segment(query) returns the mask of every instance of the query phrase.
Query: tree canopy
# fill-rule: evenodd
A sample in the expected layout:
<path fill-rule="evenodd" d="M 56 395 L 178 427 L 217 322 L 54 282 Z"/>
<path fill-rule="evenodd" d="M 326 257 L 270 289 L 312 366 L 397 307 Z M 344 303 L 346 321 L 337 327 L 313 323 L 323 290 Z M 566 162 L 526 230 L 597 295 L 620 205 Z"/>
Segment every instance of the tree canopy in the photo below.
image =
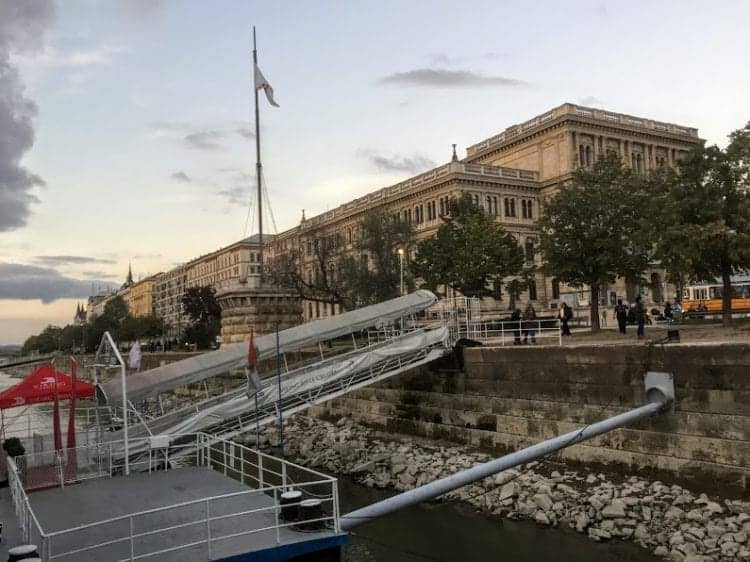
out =
<path fill-rule="evenodd" d="M 649 263 L 652 247 L 643 224 L 647 217 L 647 205 L 642 196 L 642 180 L 623 164 L 618 154 L 609 154 L 598 159 L 590 169 L 580 168 L 574 173 L 571 183 L 563 186 L 546 204 L 538 224 L 540 231 L 540 246 L 545 270 L 562 281 L 574 286 L 590 286 L 590 309 L 592 329 L 599 330 L 599 286 L 611 283 L 619 276 L 629 280 L 639 279 Z"/>
<path fill-rule="evenodd" d="M 656 244 L 656 255 L 669 271 L 673 280 L 689 279 L 703 281 L 722 280 L 724 323 L 731 323 L 731 275 L 750 270 L 750 123 L 743 128 L 733 132 L 725 150 L 714 145 L 698 147 L 685 158 L 674 171 L 667 171 L 654 177 L 649 185 L 653 214 L 659 218 L 651 234 Z"/>
<path fill-rule="evenodd" d="M 401 259 L 404 259 L 403 270 L 405 290 L 409 290 L 415 285 L 409 273 L 406 261 L 414 239 L 414 228 L 410 221 L 402 220 L 387 214 L 382 210 L 375 210 L 364 215 L 358 227 L 358 235 L 354 243 L 354 253 L 343 256 L 339 263 L 339 273 L 349 306 L 346 308 L 354 308 L 394 298 L 401 294 Z M 404 253 L 399 256 L 399 249 Z"/>
<path fill-rule="evenodd" d="M 452 207 L 451 216 L 445 217 L 435 236 L 418 242 L 416 257 L 409 267 L 415 276 L 421 278 L 425 287 L 440 293 L 440 286 L 450 287 L 468 297 L 481 297 L 493 295 L 501 288 L 504 278 L 521 274 L 524 263 L 523 250 L 515 238 L 504 230 L 484 209 L 474 204 L 469 194 L 465 193 Z"/>
<path fill-rule="evenodd" d="M 209 348 L 214 344 L 221 328 L 221 309 L 216 299 L 214 288 L 209 286 L 187 288 L 183 297 L 182 302 L 186 313 L 192 322 L 185 331 L 184 341 L 196 344 L 199 349 Z"/>

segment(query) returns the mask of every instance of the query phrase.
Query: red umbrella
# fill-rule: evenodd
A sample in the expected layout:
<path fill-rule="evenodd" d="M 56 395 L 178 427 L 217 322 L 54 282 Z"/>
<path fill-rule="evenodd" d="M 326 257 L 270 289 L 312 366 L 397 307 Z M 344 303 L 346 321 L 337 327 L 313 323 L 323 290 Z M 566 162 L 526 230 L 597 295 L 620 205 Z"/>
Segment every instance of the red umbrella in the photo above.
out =
<path fill-rule="evenodd" d="M 47 402 L 54 402 L 56 398 L 61 401 L 74 397 L 78 399 L 92 398 L 94 394 L 94 386 L 84 381 L 76 380 L 74 384 L 70 375 L 60 371 L 56 371 L 52 365 L 44 364 L 39 367 L 15 386 L 9 388 L 0 393 L 0 409 L 5 409 Z"/>

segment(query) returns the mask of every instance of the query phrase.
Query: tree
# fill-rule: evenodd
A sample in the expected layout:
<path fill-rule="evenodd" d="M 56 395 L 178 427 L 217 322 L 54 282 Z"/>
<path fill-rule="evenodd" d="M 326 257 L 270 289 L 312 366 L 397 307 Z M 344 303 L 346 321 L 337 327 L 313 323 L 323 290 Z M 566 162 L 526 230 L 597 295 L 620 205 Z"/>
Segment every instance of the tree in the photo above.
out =
<path fill-rule="evenodd" d="M 745 127 L 730 134 L 728 147 L 723 150 L 715 145 L 695 148 L 680 164 L 676 171 L 663 174 L 652 185 L 654 214 L 658 219 L 654 234 L 656 242 L 656 254 L 675 277 L 690 277 L 697 280 L 712 281 L 717 277 L 722 279 L 723 321 L 725 325 L 731 324 L 732 275 L 750 270 L 750 122 Z"/>
<path fill-rule="evenodd" d="M 642 181 L 623 165 L 618 154 L 609 154 L 598 159 L 591 169 L 580 168 L 575 172 L 571 183 L 562 187 L 546 204 L 538 224 L 540 231 L 540 246 L 545 270 L 560 280 L 574 286 L 588 285 L 590 289 L 590 313 L 592 330 L 599 331 L 599 287 L 611 283 L 619 276 L 638 280 L 649 263 L 652 244 L 642 226 L 647 216 L 647 210 L 641 197 Z"/>
<path fill-rule="evenodd" d="M 414 230 L 411 222 L 387 214 L 382 210 L 375 210 L 365 214 L 358 228 L 359 234 L 354 245 L 355 253 L 343 256 L 338 262 L 339 280 L 344 301 L 349 309 L 380 302 L 400 296 L 401 292 L 401 259 L 406 259 L 414 238 Z M 404 281 L 406 290 L 414 286 L 413 279 L 404 263 Z M 403 250 L 403 257 L 399 255 L 399 250 Z"/>
<path fill-rule="evenodd" d="M 502 285 L 504 278 L 517 275 L 522 272 L 524 261 L 523 250 L 513 236 L 505 231 L 485 210 L 474 204 L 469 194 L 465 193 L 456 203 L 450 217 L 445 217 L 435 236 L 420 242 L 417 247 L 417 256 L 410 266 L 412 272 L 424 281 L 424 286 L 437 292 L 442 284 L 468 297 L 481 297 L 493 295 Z"/>
<path fill-rule="evenodd" d="M 196 344 L 198 348 L 203 349 L 210 347 L 215 341 L 220 332 L 221 324 L 221 309 L 216 299 L 213 287 L 205 286 L 203 287 L 193 287 L 186 290 L 182 300 L 185 311 L 191 320 L 191 325 L 185 330 L 185 340 Z"/>
<path fill-rule="evenodd" d="M 303 249 L 293 249 L 274 258 L 269 267 L 269 276 L 274 283 L 294 291 L 303 299 L 308 301 L 338 304 L 345 309 L 349 309 L 353 307 L 341 276 L 336 274 L 339 264 L 339 253 L 340 241 L 337 235 L 314 239 L 310 244 L 310 251 L 314 257 L 310 270 L 304 272 L 302 264 Z"/>

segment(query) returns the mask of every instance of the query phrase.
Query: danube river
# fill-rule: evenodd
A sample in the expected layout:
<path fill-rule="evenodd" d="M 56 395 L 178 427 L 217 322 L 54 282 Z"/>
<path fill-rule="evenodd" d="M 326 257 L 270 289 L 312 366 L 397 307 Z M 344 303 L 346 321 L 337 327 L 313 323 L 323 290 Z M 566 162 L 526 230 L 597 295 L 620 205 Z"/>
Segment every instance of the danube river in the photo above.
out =
<path fill-rule="evenodd" d="M 522 522 L 493 518 L 477 513 L 468 507 L 453 503 L 421 504 L 353 529 L 349 545 L 345 549 L 345 562 L 423 562 L 428 561 L 451 562 L 459 561 L 474 562 L 537 562 L 541 561 L 570 562 L 655 562 L 659 559 L 635 544 L 619 542 L 598 543 L 571 530 L 543 528 L 529 521 Z M 343 478 L 339 480 L 342 513 L 382 499 L 393 493 L 364 487 Z"/>

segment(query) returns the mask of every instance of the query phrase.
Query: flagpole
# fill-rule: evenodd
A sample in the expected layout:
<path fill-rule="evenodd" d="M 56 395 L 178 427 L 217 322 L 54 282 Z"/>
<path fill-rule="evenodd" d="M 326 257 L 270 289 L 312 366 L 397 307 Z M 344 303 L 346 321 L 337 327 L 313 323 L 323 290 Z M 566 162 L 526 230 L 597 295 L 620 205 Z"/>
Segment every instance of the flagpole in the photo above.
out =
<path fill-rule="evenodd" d="M 259 249 L 259 262 L 261 285 L 263 282 L 263 266 L 264 262 L 263 257 L 263 229 L 262 196 L 262 169 L 260 143 L 259 110 L 258 93 L 258 89 L 255 83 L 255 75 L 258 62 L 255 25 L 253 27 L 253 58 L 254 66 L 253 70 L 254 82 L 255 124 L 256 152 L 256 171 L 257 193 L 258 219 Z"/>

